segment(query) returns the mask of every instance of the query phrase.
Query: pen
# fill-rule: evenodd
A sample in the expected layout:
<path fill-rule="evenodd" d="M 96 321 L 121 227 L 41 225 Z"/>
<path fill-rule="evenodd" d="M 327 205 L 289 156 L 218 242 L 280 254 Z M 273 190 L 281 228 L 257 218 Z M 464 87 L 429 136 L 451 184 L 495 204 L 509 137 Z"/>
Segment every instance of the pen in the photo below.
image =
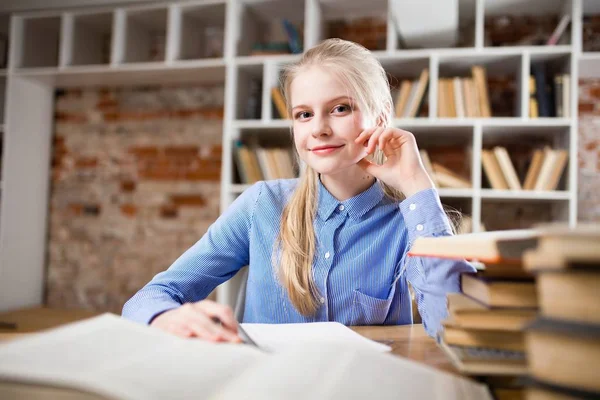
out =
<path fill-rule="evenodd" d="M 243 343 L 255 346 L 255 347 L 259 347 L 257 343 L 250 337 L 241 325 L 239 322 L 237 325 L 238 330 L 238 334 L 240 337 Z M 218 317 L 214 316 L 210 318 L 216 323 L 222 325 L 222 322 Z"/>

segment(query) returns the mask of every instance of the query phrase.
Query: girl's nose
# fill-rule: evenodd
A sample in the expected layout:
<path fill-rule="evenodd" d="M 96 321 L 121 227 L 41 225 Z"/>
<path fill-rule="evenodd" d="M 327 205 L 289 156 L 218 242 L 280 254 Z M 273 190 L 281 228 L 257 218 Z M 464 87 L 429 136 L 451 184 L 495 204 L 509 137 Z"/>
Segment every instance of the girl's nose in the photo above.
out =
<path fill-rule="evenodd" d="M 319 117 L 315 116 L 314 118 L 313 116 L 314 127 L 312 132 L 314 137 L 323 136 L 328 136 L 332 134 L 332 132 L 328 122 L 326 118 Z"/>

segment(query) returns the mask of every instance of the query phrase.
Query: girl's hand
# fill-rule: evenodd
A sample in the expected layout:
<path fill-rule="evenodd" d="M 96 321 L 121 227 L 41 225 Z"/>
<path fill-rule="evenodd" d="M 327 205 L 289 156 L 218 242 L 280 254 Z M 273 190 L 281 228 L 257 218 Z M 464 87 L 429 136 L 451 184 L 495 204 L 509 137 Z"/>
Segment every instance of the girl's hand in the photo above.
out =
<path fill-rule="evenodd" d="M 366 148 L 366 154 L 372 154 L 378 146 L 383 152 L 387 159 L 381 166 L 364 159 L 357 164 L 371 175 L 400 191 L 407 197 L 411 196 L 421 190 L 434 187 L 433 182 L 427 173 L 422 163 L 414 135 L 410 132 L 395 128 L 374 127 L 363 131 L 354 141 L 358 144 L 364 144 Z"/>
<path fill-rule="evenodd" d="M 153 319 L 150 325 L 184 338 L 195 337 L 215 342 L 231 342 L 240 343 L 241 339 L 238 335 L 237 325 L 230 307 L 222 305 L 210 300 L 204 300 L 194 303 L 187 303 L 175 309 L 164 312 Z M 220 324 L 214 320 L 220 320 Z"/>

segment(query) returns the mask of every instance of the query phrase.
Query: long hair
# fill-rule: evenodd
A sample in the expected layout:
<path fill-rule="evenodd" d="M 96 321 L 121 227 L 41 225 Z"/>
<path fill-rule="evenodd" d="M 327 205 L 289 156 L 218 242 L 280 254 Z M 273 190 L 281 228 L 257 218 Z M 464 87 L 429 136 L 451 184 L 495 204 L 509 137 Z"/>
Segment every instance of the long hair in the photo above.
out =
<path fill-rule="evenodd" d="M 291 196 L 282 214 L 280 230 L 273 252 L 273 264 L 277 266 L 280 280 L 294 306 L 304 316 L 313 315 L 319 304 L 319 294 L 313 276 L 313 266 L 316 244 L 313 222 L 316 214 L 318 191 L 318 173 L 306 164 L 300 174 L 299 184 Z M 377 124 L 384 127 L 390 126 L 392 119 L 392 97 L 386 73 L 379 61 L 365 48 L 355 43 L 338 39 L 328 39 L 307 51 L 299 61 L 286 67 L 284 71 L 282 85 L 288 111 L 291 115 L 290 90 L 291 83 L 298 74 L 311 67 L 323 68 L 336 75 L 344 84 L 363 112 Z M 379 181 L 385 194 L 392 199 L 400 201 L 405 197 L 395 189 Z M 372 157 L 371 161 L 380 164 L 384 163 L 385 157 L 379 148 Z"/>

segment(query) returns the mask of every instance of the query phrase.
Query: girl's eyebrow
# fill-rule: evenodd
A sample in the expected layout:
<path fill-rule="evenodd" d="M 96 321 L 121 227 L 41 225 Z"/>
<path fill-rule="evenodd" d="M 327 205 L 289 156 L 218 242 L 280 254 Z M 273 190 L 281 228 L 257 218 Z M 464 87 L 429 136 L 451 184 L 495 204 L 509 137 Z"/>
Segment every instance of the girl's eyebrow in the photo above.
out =
<path fill-rule="evenodd" d="M 347 100 L 351 102 L 354 100 L 351 97 L 347 96 L 339 96 L 327 101 L 326 104 L 329 104 L 337 102 L 343 100 Z M 297 105 L 292 107 L 292 111 L 293 110 L 297 108 L 310 108 L 309 106 L 302 104 L 301 105 Z"/>

